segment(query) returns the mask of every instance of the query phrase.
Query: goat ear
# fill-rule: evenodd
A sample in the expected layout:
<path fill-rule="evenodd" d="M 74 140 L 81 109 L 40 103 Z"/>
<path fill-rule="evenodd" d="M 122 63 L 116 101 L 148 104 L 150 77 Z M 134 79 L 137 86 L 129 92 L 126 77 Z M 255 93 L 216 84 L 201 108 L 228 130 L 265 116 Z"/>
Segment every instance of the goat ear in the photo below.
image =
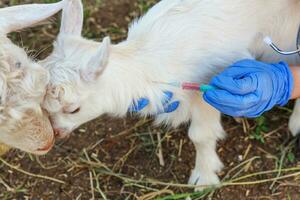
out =
<path fill-rule="evenodd" d="M 67 0 L 63 0 L 63 1 L 57 3 L 49 4 L 32 4 L 16 6 L 9 7 L 0 9 L 0 32 L 4 33 L 5 34 L 22 29 L 23 28 L 29 27 L 48 18 L 56 13 L 62 9 Z"/>
<path fill-rule="evenodd" d="M 108 64 L 109 57 L 110 51 L 111 41 L 109 37 L 105 37 L 107 38 L 104 38 L 102 43 L 100 47 L 98 49 L 96 53 L 96 54 L 93 55 L 88 62 L 87 67 L 84 71 L 81 72 L 81 75 L 82 79 L 89 82 L 90 81 L 94 81 L 103 73 L 106 68 Z"/>
<path fill-rule="evenodd" d="M 80 36 L 82 31 L 83 23 L 83 6 L 81 0 L 69 0 L 63 9 L 61 24 L 60 34 L 68 34 Z"/>

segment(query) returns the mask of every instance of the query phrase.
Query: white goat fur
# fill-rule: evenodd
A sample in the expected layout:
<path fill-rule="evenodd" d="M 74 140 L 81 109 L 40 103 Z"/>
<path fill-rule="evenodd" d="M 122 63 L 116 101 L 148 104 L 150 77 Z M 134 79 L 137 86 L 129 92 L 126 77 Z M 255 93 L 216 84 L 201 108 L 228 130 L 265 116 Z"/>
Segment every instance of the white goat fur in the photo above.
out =
<path fill-rule="evenodd" d="M 157 121 L 170 123 L 174 126 L 191 121 L 189 136 L 194 143 L 197 151 L 195 168 L 189 182 L 198 185 L 216 184 L 220 181 L 215 173 L 222 169 L 222 164 L 215 151 L 217 139 L 223 138 L 224 134 L 220 121 L 220 113 L 203 101 L 201 94 L 182 90 L 155 83 L 152 81 L 186 81 L 208 83 L 212 76 L 220 72 L 227 66 L 240 59 L 254 58 L 269 62 L 284 60 L 292 64 L 300 63 L 299 56 L 280 57 L 263 43 L 263 37 L 269 35 L 278 44 L 285 49 L 294 49 L 300 20 L 300 0 L 255 0 L 251 1 L 239 0 L 163 0 L 156 5 L 142 18 L 134 22 L 129 31 L 128 39 L 116 45 L 110 45 L 110 41 L 106 38 L 101 44 L 83 39 L 80 35 L 82 19 L 82 6 L 80 0 L 73 0 L 64 9 L 61 31 L 55 44 L 55 48 L 52 54 L 42 63 L 49 68 L 51 77 L 51 85 L 44 106 L 50 112 L 55 128 L 65 134 L 76 128 L 80 125 L 105 113 L 121 116 L 125 115 L 131 103 L 141 97 L 149 98 L 151 104 L 140 113 L 144 115 L 151 115 L 156 113 L 162 106 L 160 102 L 164 98 L 163 91 L 168 90 L 174 92 L 174 98 L 182 103 L 175 113 L 157 115 Z M 296 121 L 300 119 L 300 111 L 294 115 L 293 131 L 295 135 L 300 129 L 300 124 Z M 81 108 L 80 112 L 71 114 L 77 107 Z"/>
<path fill-rule="evenodd" d="M 25 51 L 12 43 L 6 36 L 7 33 L 31 26 L 49 17 L 59 11 L 63 7 L 63 2 L 53 4 L 36 4 L 10 7 L 0 9 L 0 93 L 1 97 L 0 104 L 0 141 L 6 145 L 32 153 L 39 154 L 46 154 L 54 142 L 54 136 L 51 124 L 47 114 L 43 111 L 41 107 L 46 91 L 46 87 L 49 81 L 49 75 L 48 71 L 27 57 Z"/>

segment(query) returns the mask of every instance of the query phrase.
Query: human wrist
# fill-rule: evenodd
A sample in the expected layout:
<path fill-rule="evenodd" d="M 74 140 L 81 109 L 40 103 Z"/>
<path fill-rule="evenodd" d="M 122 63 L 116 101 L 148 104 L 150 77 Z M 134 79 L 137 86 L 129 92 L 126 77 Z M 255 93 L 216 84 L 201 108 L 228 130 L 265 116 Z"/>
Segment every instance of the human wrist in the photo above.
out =
<path fill-rule="evenodd" d="M 290 69 L 293 76 L 294 81 L 294 85 L 291 97 L 291 99 L 295 99 L 300 98 L 300 67 L 298 66 L 291 66 Z"/>
<path fill-rule="evenodd" d="M 280 100 L 278 101 L 278 105 L 283 106 L 287 104 L 288 102 L 292 97 L 294 86 L 294 75 L 289 65 L 285 62 L 281 62 L 275 65 L 277 68 L 279 72 L 278 75 L 278 80 L 282 81 L 281 87 L 277 88 L 279 89 L 278 94 L 280 94 Z M 281 89 L 281 93 L 280 91 Z"/>

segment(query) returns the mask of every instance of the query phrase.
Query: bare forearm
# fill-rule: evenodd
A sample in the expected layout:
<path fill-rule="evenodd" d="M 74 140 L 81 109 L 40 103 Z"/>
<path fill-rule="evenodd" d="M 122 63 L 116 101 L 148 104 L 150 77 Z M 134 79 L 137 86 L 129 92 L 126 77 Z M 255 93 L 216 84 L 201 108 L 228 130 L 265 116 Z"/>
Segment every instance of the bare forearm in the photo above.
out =
<path fill-rule="evenodd" d="M 291 66 L 290 68 L 293 75 L 294 81 L 294 87 L 291 98 L 294 99 L 300 98 L 300 66 Z"/>

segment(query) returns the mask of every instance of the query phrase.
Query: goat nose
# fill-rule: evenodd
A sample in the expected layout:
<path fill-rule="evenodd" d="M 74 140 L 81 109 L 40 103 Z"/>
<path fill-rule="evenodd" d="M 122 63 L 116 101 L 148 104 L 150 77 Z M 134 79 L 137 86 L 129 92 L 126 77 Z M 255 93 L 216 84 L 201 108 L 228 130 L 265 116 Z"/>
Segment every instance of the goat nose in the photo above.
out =
<path fill-rule="evenodd" d="M 54 139 L 50 141 L 43 147 L 38 149 L 38 151 L 49 151 L 52 147 L 54 144 L 55 140 Z"/>
<path fill-rule="evenodd" d="M 59 137 L 60 135 L 60 130 L 58 129 L 54 129 L 54 135 L 55 137 Z"/>
<path fill-rule="evenodd" d="M 70 134 L 69 133 L 71 132 L 69 132 L 65 129 L 54 128 L 54 134 L 56 138 L 62 139 L 67 138 Z"/>

